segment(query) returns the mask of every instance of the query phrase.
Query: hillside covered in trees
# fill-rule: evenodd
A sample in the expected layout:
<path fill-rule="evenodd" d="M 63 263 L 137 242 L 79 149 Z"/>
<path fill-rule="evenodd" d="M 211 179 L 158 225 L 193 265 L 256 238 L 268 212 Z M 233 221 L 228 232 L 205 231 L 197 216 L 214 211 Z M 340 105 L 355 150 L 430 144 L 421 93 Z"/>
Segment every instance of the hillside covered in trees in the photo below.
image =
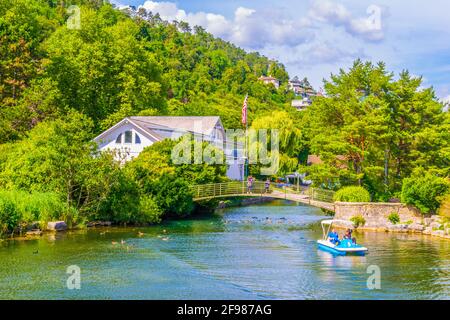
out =
<path fill-rule="evenodd" d="M 144 10 L 134 13 L 117 10 L 101 1 L 74 1 L 70 3 L 80 5 L 80 29 L 69 29 L 66 23 L 69 16 L 62 2 L 42 0 L 4 0 L 0 5 L 0 103 L 1 107 L 0 143 L 20 139 L 39 122 L 48 119 L 55 119 L 71 110 L 76 110 L 93 120 L 95 134 L 109 127 L 127 115 L 221 115 L 225 127 L 240 128 L 240 114 L 243 99 L 248 92 L 250 97 L 249 108 L 250 120 L 262 112 L 285 109 L 288 101 L 285 88 L 277 90 L 258 81 L 259 76 L 269 74 L 277 77 L 287 85 L 288 75 L 281 64 L 254 53 L 247 53 L 231 44 L 213 37 L 202 28 L 181 23 L 169 23 Z"/>

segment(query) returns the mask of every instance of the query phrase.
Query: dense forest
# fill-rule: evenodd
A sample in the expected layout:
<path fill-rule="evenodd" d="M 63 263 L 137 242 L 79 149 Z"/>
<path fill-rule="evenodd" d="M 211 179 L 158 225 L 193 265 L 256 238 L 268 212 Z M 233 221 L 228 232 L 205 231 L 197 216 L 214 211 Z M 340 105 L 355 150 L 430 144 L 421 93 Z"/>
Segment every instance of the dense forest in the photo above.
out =
<path fill-rule="evenodd" d="M 156 114 L 179 115 L 218 115 L 222 117 L 225 127 L 240 127 L 240 108 L 245 95 L 249 94 L 250 120 L 261 112 L 286 109 L 289 101 L 285 89 L 277 90 L 258 82 L 257 78 L 262 75 L 271 74 L 287 84 L 288 75 L 281 64 L 254 53 L 248 53 L 222 40 L 215 38 L 200 27 L 191 27 L 184 23 L 168 23 L 161 20 L 159 16 L 142 10 L 136 13 L 116 10 L 110 5 L 101 5 L 102 1 L 72 1 L 71 4 L 80 4 L 80 29 L 69 29 L 66 24 L 69 15 L 61 1 L 25 0 L 13 1 L 7 0 L 0 3 L 1 25 L 0 101 L 1 105 L 0 143 L 20 139 L 39 122 L 60 116 L 70 110 L 76 110 L 92 119 L 96 133 L 109 127 L 127 115 L 149 115 Z"/>
<path fill-rule="evenodd" d="M 349 71 L 342 71 L 325 82 L 325 95 L 314 100 L 312 106 L 302 113 L 289 106 L 294 94 L 288 90 L 288 74 L 282 64 L 255 53 L 249 53 L 206 32 L 202 27 L 162 20 L 159 15 L 143 10 L 118 10 L 101 0 L 58 1 L 54 0 L 2 0 L 0 4 L 0 233 L 14 232 L 32 222 L 63 219 L 72 224 L 81 224 L 93 219 L 110 220 L 119 223 L 155 223 L 168 216 L 184 216 L 195 210 L 188 186 L 194 183 L 225 181 L 225 166 L 174 166 L 169 157 L 173 141 L 157 143 L 143 152 L 137 159 L 121 167 L 111 154 L 99 154 L 91 139 L 126 116 L 145 115 L 219 115 L 226 128 L 241 128 L 241 109 L 244 96 L 248 94 L 249 122 L 254 129 L 278 129 L 280 133 L 280 175 L 298 170 L 307 172 L 316 186 L 336 190 L 349 185 L 366 187 L 374 201 L 398 197 L 421 208 L 424 213 L 437 211 L 449 189 L 450 118 L 436 98 L 432 89 L 421 89 L 421 79 L 404 72 L 397 78 L 382 65 L 357 60 Z M 77 4 L 80 9 L 80 28 L 69 28 L 67 22 L 71 15 L 66 8 Z M 261 75 L 272 75 L 281 81 L 279 88 L 257 81 Z M 306 167 L 307 154 L 319 155 L 323 163 Z M 255 165 L 250 171 L 259 174 Z"/>

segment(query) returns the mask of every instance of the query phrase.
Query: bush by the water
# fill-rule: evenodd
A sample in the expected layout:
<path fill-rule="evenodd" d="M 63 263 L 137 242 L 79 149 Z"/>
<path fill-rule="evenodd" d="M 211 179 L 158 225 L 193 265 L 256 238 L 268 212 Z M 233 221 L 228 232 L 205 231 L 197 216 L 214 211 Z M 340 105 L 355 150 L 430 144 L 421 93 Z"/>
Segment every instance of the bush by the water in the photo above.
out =
<path fill-rule="evenodd" d="M 335 193 L 334 197 L 334 201 L 347 202 L 370 202 L 370 195 L 368 191 L 364 188 L 359 186 L 348 186 L 340 189 Z"/>
<path fill-rule="evenodd" d="M 139 209 L 138 222 L 145 224 L 151 224 L 160 223 L 162 219 L 163 212 L 155 201 L 154 197 L 147 195 L 141 197 L 139 204 Z"/>
<path fill-rule="evenodd" d="M 361 226 L 365 225 L 366 221 L 364 218 L 365 217 L 359 216 L 354 216 L 350 218 L 350 221 L 354 223 L 355 228 L 359 228 L 357 227 Z"/>
<path fill-rule="evenodd" d="M 2 235 L 14 232 L 18 228 L 23 227 L 34 222 L 38 222 L 43 228 L 49 220 L 65 220 L 71 222 L 76 218 L 76 211 L 67 207 L 57 194 L 51 193 L 42 193 L 38 192 L 30 193 L 23 191 L 0 191 L 0 235 Z"/>
<path fill-rule="evenodd" d="M 450 183 L 445 179 L 428 172 L 420 170 L 414 173 L 412 177 L 404 179 L 403 182 L 401 198 L 403 203 L 413 205 L 419 209 L 423 214 L 436 213 L 445 197 L 450 191 Z"/>
<path fill-rule="evenodd" d="M 391 223 L 395 225 L 396 224 L 400 222 L 400 217 L 398 213 L 394 212 L 392 212 L 388 217 L 388 219 Z"/>

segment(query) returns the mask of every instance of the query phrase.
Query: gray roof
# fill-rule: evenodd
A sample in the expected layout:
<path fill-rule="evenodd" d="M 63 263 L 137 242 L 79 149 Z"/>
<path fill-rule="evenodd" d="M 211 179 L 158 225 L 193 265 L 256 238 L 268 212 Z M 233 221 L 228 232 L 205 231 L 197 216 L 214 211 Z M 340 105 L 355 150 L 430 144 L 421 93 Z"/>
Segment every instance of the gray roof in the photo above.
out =
<path fill-rule="evenodd" d="M 133 116 L 128 118 L 144 129 L 154 131 L 151 129 L 167 130 L 197 133 L 205 135 L 209 135 L 220 120 L 220 116 Z"/>
<path fill-rule="evenodd" d="M 134 116 L 125 118 L 115 125 L 102 133 L 93 140 L 99 142 L 107 133 L 108 133 L 124 123 L 129 122 L 137 126 L 139 130 L 154 140 L 160 141 L 166 138 L 161 131 L 167 130 L 171 132 L 194 133 L 205 135 L 210 135 L 217 124 L 221 124 L 219 116 Z"/>

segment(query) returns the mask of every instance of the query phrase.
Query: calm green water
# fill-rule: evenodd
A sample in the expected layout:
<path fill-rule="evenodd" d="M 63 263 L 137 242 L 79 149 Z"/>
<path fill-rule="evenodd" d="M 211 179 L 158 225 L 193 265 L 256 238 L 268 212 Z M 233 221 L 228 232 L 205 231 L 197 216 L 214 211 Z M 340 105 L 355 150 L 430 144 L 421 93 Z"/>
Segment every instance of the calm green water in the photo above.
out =
<path fill-rule="evenodd" d="M 212 216 L 182 221 L 173 221 L 161 226 L 145 228 L 111 228 L 46 235 L 37 240 L 0 241 L 0 299 L 216 299 L 450 299 L 450 241 L 421 236 L 377 233 L 356 233 L 358 240 L 369 248 L 369 254 L 364 257 L 337 257 L 317 249 L 315 240 L 322 235 L 319 221 L 324 218 L 319 209 L 280 201 L 271 204 L 227 209 Z M 78 265 L 81 269 L 81 290 L 68 290 L 66 268 L 71 265 Z M 378 265 L 381 270 L 381 290 L 368 290 L 366 284 L 368 275 L 366 271 L 369 265 Z"/>

